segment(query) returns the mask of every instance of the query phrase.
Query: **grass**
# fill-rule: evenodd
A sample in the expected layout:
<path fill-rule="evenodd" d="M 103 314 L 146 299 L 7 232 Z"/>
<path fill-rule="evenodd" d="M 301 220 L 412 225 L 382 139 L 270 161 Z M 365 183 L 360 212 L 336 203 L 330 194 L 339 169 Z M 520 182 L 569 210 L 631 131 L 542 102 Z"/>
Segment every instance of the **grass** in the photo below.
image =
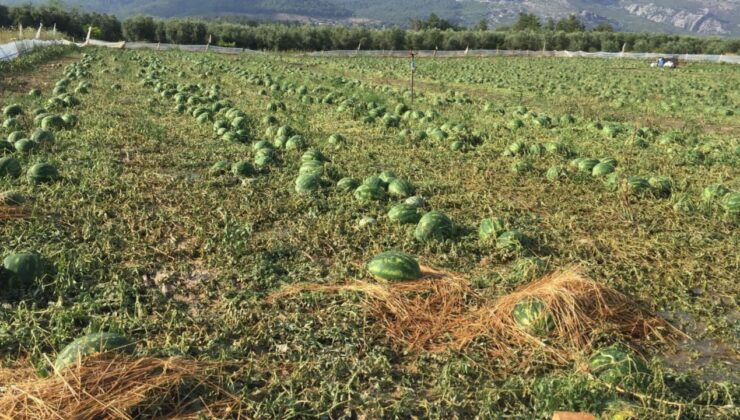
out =
<path fill-rule="evenodd" d="M 236 363 L 241 368 L 228 379 L 246 417 L 497 417 L 544 418 L 561 409 L 603 413 L 614 400 L 631 405 L 641 418 L 734 418 L 739 386 L 726 374 L 707 379 L 707 373 L 734 367 L 737 353 L 712 355 L 707 365 L 701 352 L 679 367 L 672 363 L 673 346 L 634 340 L 650 359 L 653 373 L 649 388 L 638 396 L 611 388 L 582 373 L 589 349 L 568 350 L 568 363 L 548 363 L 543 354 L 530 365 L 512 366 L 511 360 L 492 358 L 484 340 L 439 352 L 398 345 L 362 293 L 309 291 L 289 298 L 269 299 L 283 288 L 301 284 L 333 287 L 352 281 L 368 281 L 363 264 L 382 250 L 400 249 L 418 257 L 423 264 L 454 273 L 468 291 L 460 302 L 494 301 L 555 270 L 577 264 L 600 287 L 608 287 L 673 321 L 694 337 L 737 349 L 737 320 L 738 224 L 716 204 L 702 204 L 702 189 L 717 182 L 739 191 L 737 136 L 740 130 L 737 105 L 740 76 L 733 66 L 696 63 L 673 72 L 649 70 L 642 62 L 508 58 L 419 61 L 417 102 L 411 105 L 406 95 L 407 61 L 375 58 L 327 59 L 280 55 L 229 57 L 207 54 L 89 49 L 91 90 L 72 111 L 80 117 L 78 128 L 57 132 L 55 142 L 27 155 L 15 154 L 24 169 L 41 160 L 57 164 L 64 178 L 55 184 L 32 185 L 24 179 L 0 178 L 0 191 L 15 190 L 29 197 L 30 216 L 0 221 L 1 255 L 32 249 L 53 263 L 56 273 L 15 298 L 1 293 L 0 352 L 6 367 L 25 361 L 41 373 L 49 373 L 48 359 L 76 337 L 90 331 L 116 331 L 136 340 L 140 357 Z M 445 212 L 457 226 L 456 237 L 443 243 L 416 243 L 408 227 L 391 224 L 383 217 L 394 200 L 363 204 L 329 186 L 308 197 L 293 192 L 302 152 L 279 151 L 277 164 L 249 180 L 209 174 L 214 161 L 253 159 L 252 146 L 225 142 L 215 135 L 211 123 L 198 124 L 192 116 L 174 111 L 174 101 L 139 82 L 156 67 L 163 83 L 220 85 L 220 95 L 250 116 L 252 140 L 262 139 L 268 113 L 292 127 L 329 158 L 324 179 L 335 181 L 343 175 L 361 179 L 388 169 L 409 180 L 428 201 L 428 208 Z M 667 175 L 674 185 L 671 196 L 611 191 L 600 180 L 569 168 L 571 157 L 616 157 L 621 175 Z M 303 85 L 316 100 L 333 91 L 335 97 L 378 102 L 391 112 L 398 102 L 440 114 L 428 123 L 404 119 L 399 129 L 359 121 L 367 112 L 355 107 L 304 102 L 287 88 Z M 484 217 L 500 217 L 532 239 L 531 247 L 508 251 L 478 241 L 477 226 Z M 447 141 L 400 139 L 399 130 L 440 126 L 447 122 L 468 125 L 466 152 L 452 152 Z M 511 157 L 502 153 L 516 140 L 526 144 L 559 142 L 573 153 Z M 38 99 L 10 89 L 0 94 L 0 107 L 18 102 L 29 112 L 53 96 L 49 85 Z M 518 105 L 552 117 L 554 128 L 537 127 L 534 114 L 515 116 Z M 625 128 L 613 138 L 589 126 L 596 121 Z M 568 176 L 551 183 L 543 175 L 552 165 L 561 165 Z M 325 141 L 335 131 L 347 137 L 346 146 L 335 149 Z M 527 158 L 534 168 L 524 173 L 511 172 L 512 162 Z M 620 335 L 608 332 L 593 338 L 597 346 L 615 341 Z M 13 79 L 37 77 L 31 69 L 15 69 Z M 687 213 L 673 208 L 681 196 L 693 204 Z M 638 147 L 636 127 L 654 128 Z M 361 229 L 357 222 L 364 216 L 376 217 L 379 223 Z M 283 101 L 287 111 L 267 112 L 269 102 Z M 513 132 L 506 126 L 512 118 L 521 118 L 525 126 Z M 62 79 L 62 67 L 48 67 L 52 80 Z M 558 123 L 564 113 L 573 114 L 575 123 Z M 700 162 L 689 157 L 694 148 L 703 151 Z M 274 90 L 262 82 L 269 78 L 282 89 Z M 20 121 L 31 129 L 28 115 Z"/>

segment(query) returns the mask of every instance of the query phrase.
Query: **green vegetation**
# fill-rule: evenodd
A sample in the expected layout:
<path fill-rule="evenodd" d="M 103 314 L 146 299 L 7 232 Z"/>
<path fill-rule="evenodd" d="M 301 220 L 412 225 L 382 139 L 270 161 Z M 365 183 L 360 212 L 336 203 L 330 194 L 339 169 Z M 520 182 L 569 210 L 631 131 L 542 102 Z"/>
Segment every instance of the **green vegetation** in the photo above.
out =
<path fill-rule="evenodd" d="M 206 364 L 246 418 L 326 417 L 409 418 L 547 418 L 556 410 L 581 410 L 599 414 L 632 411 L 639 418 L 737 418 L 739 390 L 736 377 L 738 261 L 739 120 L 740 76 L 735 67 L 710 63 L 688 64 L 672 71 L 653 69 L 638 61 L 509 58 L 419 59 L 415 100 L 410 101 L 408 60 L 363 57 L 327 58 L 287 54 L 220 55 L 88 48 L 58 59 L 39 49 L 22 60 L 59 60 L 42 72 L 25 68 L 2 73 L 0 148 L 0 255 L 5 262 L 0 270 L 0 360 L 5 368 L 34 367 L 40 377 L 55 378 L 54 364 L 76 375 L 75 365 L 99 351 L 126 347 L 135 357 L 115 352 L 110 358 L 183 358 L 171 369 L 197 362 Z M 576 264 L 593 280 L 559 278 L 536 289 L 540 301 L 520 299 L 518 293 L 546 274 Z M 129 414 L 167 415 L 168 404 L 148 405 L 149 398 Z M 661 317 L 692 336 L 696 341 L 670 343 L 671 332 Z M 573 312 L 603 315 L 580 319 L 556 305 L 581 293 Z M 204 387 L 185 385 L 181 396 L 211 401 Z M 5 140 L 10 137 L 38 142 L 23 154 Z M 0 404 L 5 403 L 18 378 L 3 379 Z M 610 317 L 601 302 L 618 302 L 611 310 L 640 317 Z M 496 313 L 491 306 L 508 298 L 510 305 Z"/>

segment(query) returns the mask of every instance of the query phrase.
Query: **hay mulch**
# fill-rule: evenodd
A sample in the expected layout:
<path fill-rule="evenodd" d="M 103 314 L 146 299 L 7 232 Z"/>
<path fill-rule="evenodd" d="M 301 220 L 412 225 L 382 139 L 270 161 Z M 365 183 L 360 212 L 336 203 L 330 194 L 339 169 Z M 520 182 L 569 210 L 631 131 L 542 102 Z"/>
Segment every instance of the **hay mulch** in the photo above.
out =
<path fill-rule="evenodd" d="M 663 343 L 672 342 L 682 333 L 632 299 L 585 276 L 580 269 L 571 267 L 548 275 L 494 301 L 483 297 L 469 286 L 469 281 L 460 275 L 422 267 L 422 278 L 416 281 L 399 283 L 386 283 L 355 281 L 340 285 L 297 284 L 289 286 L 270 296 L 269 303 L 307 291 L 331 293 L 357 292 L 363 295 L 363 303 L 378 321 L 392 342 L 409 350 L 445 351 L 451 349 L 459 350 L 474 346 L 514 364 L 527 364 L 535 355 L 544 356 L 547 363 L 565 364 L 574 360 L 579 352 L 589 351 L 597 339 L 607 336 L 633 343 L 648 339 Z M 518 328 L 511 314 L 517 302 L 533 298 L 539 299 L 544 303 L 555 323 L 555 330 L 546 337 L 533 336 Z"/>
<path fill-rule="evenodd" d="M 45 378 L 39 378 L 33 368 L 0 368 L 0 419 L 86 419 L 109 418 L 115 419 L 148 418 L 239 418 L 240 402 L 238 398 L 229 394 L 220 384 L 224 377 L 223 366 L 181 358 L 170 358 L 164 359 L 148 357 L 138 358 L 107 353 L 86 360 L 79 365 L 69 368 Z"/>

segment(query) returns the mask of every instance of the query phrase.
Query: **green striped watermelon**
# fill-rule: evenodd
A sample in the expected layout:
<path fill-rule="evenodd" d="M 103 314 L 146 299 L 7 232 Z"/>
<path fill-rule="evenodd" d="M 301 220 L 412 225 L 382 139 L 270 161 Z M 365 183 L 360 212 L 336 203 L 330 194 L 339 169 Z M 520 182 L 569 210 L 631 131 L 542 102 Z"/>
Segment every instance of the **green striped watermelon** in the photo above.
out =
<path fill-rule="evenodd" d="M 608 163 L 600 163 L 596 165 L 595 165 L 592 170 L 592 175 L 595 177 L 602 177 L 614 172 L 615 169 L 614 166 Z"/>
<path fill-rule="evenodd" d="M 0 178 L 5 177 L 16 178 L 20 176 L 21 172 L 21 166 L 17 159 L 8 156 L 6 157 L 0 158 Z"/>
<path fill-rule="evenodd" d="M 397 204 L 391 208 L 388 213 L 388 218 L 392 221 L 397 222 L 401 224 L 413 224 L 418 223 L 421 217 L 418 207 L 407 204 Z"/>
<path fill-rule="evenodd" d="M 217 176 L 226 174 L 230 170 L 231 166 L 231 165 L 227 160 L 222 160 L 213 164 L 209 170 L 210 175 L 215 175 Z"/>
<path fill-rule="evenodd" d="M 662 176 L 654 176 L 650 177 L 648 181 L 655 195 L 661 197 L 666 197 L 671 195 L 672 187 L 672 183 L 670 179 L 666 177 Z"/>
<path fill-rule="evenodd" d="M 309 194 L 314 192 L 320 188 L 321 182 L 320 176 L 316 174 L 304 174 L 299 176 L 296 180 L 295 187 L 295 191 L 300 194 Z"/>
<path fill-rule="evenodd" d="M 388 185 L 388 191 L 389 195 L 397 197 L 404 198 L 408 197 L 414 194 L 414 189 L 411 184 L 407 181 L 399 178 L 395 178 L 390 181 Z"/>
<path fill-rule="evenodd" d="M 432 211 L 424 215 L 420 220 L 414 232 L 414 236 L 418 241 L 423 242 L 434 240 L 444 240 L 452 237 L 454 230 L 452 222 L 447 216 L 440 212 L 436 211 Z"/>
<path fill-rule="evenodd" d="M 537 336 L 548 336 L 555 328 L 555 323 L 549 311 L 544 302 L 537 298 L 530 298 L 519 302 L 515 305 L 512 311 L 512 317 L 518 328 L 529 334 Z"/>
<path fill-rule="evenodd" d="M 733 217 L 737 217 L 740 216 L 740 192 L 733 192 L 725 195 L 722 200 L 722 206 L 725 210 L 727 214 Z"/>
<path fill-rule="evenodd" d="M 299 174 L 311 174 L 322 175 L 324 171 L 324 163 L 321 161 L 312 160 L 314 161 L 304 161 L 299 169 Z"/>
<path fill-rule="evenodd" d="M 588 173 L 592 173 L 593 169 L 600 163 L 598 160 L 589 158 L 584 158 L 579 161 L 577 165 L 579 171 Z"/>
<path fill-rule="evenodd" d="M 379 176 L 373 176 L 375 175 L 367 177 L 363 180 L 362 184 L 370 187 L 377 188 L 384 188 L 385 185 L 382 180 Z"/>
<path fill-rule="evenodd" d="M 3 262 L 3 266 L 8 276 L 9 283 L 2 286 L 12 289 L 26 287 L 30 285 L 38 279 L 44 276 L 45 270 L 43 261 L 39 255 L 34 253 L 18 253 L 6 256 Z"/>
<path fill-rule="evenodd" d="M 18 152 L 23 154 L 32 152 L 33 150 L 37 148 L 38 144 L 34 141 L 30 139 L 25 138 L 19 140 L 14 143 L 14 147 Z"/>
<path fill-rule="evenodd" d="M 704 190 L 702 196 L 704 201 L 709 202 L 718 199 L 720 199 L 730 192 L 728 188 L 721 184 L 716 184 L 708 186 Z"/>
<path fill-rule="evenodd" d="M 394 180 L 397 178 L 396 174 L 392 171 L 388 170 L 384 170 L 379 176 L 380 181 L 381 180 L 384 185 L 388 185 Z"/>
<path fill-rule="evenodd" d="M 344 192 L 349 192 L 355 190 L 359 186 L 359 182 L 353 178 L 349 177 L 341 178 L 337 183 L 337 190 Z"/>
<path fill-rule="evenodd" d="M 407 198 L 404 202 L 406 204 L 411 205 L 419 208 L 423 208 L 425 206 L 426 202 L 424 198 L 420 196 L 415 196 Z"/>
<path fill-rule="evenodd" d="M 612 385 L 632 387 L 636 385 L 645 385 L 649 380 L 650 372 L 644 360 L 633 352 L 621 345 L 617 344 L 597 351 L 591 357 L 589 363 L 589 367 L 592 374 L 602 380 Z"/>
<path fill-rule="evenodd" d="M 417 279 L 421 277 L 421 271 L 418 262 L 412 257 L 404 253 L 396 251 L 386 251 L 376 256 L 369 262 L 367 267 L 369 272 L 376 278 L 388 281 L 405 281 Z"/>
<path fill-rule="evenodd" d="M 384 189 L 379 186 L 376 186 L 364 184 L 355 189 L 354 196 L 358 201 L 366 202 L 373 201 L 378 201 L 384 199 L 386 194 Z"/>
<path fill-rule="evenodd" d="M 496 248 L 502 250 L 513 251 L 518 249 L 525 248 L 529 244 L 529 239 L 523 233 L 518 230 L 511 230 L 500 234 L 496 240 Z"/>
<path fill-rule="evenodd" d="M 234 163 L 231 169 L 233 174 L 234 175 L 240 177 L 252 177 L 255 173 L 255 169 L 253 165 L 248 161 L 244 160 L 239 162 Z"/>
<path fill-rule="evenodd" d="M 13 117 L 24 114 L 23 113 L 23 109 L 21 105 L 19 104 L 13 104 L 6 106 L 3 110 L 3 114 L 7 117 Z"/>
<path fill-rule="evenodd" d="M 133 353 L 134 349 L 134 345 L 126 338 L 117 334 L 111 333 L 93 333 L 78 338 L 64 348 L 57 356 L 54 366 L 56 371 L 61 371 L 76 364 L 81 362 L 86 358 L 102 352 L 117 351 L 129 353 Z"/>
<path fill-rule="evenodd" d="M 550 181 L 555 181 L 562 178 L 566 176 L 566 171 L 561 166 L 557 165 L 556 165 L 549 168 L 546 173 L 546 179 Z"/>
<path fill-rule="evenodd" d="M 15 191 L 7 191 L 0 194 L 0 204 L 11 206 L 15 206 L 23 204 L 27 199 L 21 194 Z"/>
<path fill-rule="evenodd" d="M 625 186 L 627 191 L 637 195 L 643 194 L 651 189 L 651 187 L 648 179 L 644 177 L 640 176 L 632 176 L 627 178 Z"/>
<path fill-rule="evenodd" d="M 32 182 L 37 184 L 42 183 L 51 182 L 59 179 L 60 175 L 56 167 L 48 163 L 38 163 L 29 168 L 27 174 L 27 178 Z"/>

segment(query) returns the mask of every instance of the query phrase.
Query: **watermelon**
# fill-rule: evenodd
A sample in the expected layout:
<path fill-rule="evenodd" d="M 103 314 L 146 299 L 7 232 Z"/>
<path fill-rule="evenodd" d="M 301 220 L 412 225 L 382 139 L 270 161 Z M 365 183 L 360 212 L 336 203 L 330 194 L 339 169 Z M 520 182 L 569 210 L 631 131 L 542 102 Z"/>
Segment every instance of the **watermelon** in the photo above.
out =
<path fill-rule="evenodd" d="M 550 167 L 547 171 L 545 177 L 550 181 L 555 181 L 561 178 L 565 177 L 566 172 L 565 171 L 561 166 L 557 165 Z"/>
<path fill-rule="evenodd" d="M 337 133 L 331 135 L 328 139 L 328 144 L 333 146 L 336 148 L 341 147 L 345 142 L 345 138 L 341 134 Z"/>
<path fill-rule="evenodd" d="M 321 180 L 319 175 L 315 174 L 304 174 L 297 177 L 295 184 L 295 191 L 300 194 L 309 194 L 319 189 L 321 185 Z"/>
<path fill-rule="evenodd" d="M 367 265 L 368 270 L 372 276 L 378 279 L 388 281 L 402 281 L 415 280 L 421 278 L 421 270 L 417 261 L 412 257 L 404 253 L 396 251 L 386 251 L 373 258 Z"/>
<path fill-rule="evenodd" d="M 600 163 L 596 165 L 595 165 L 592 170 L 592 175 L 595 177 L 602 177 L 614 172 L 615 168 L 611 164 L 607 163 Z"/>
<path fill-rule="evenodd" d="M 40 256 L 34 253 L 19 253 L 6 256 L 3 262 L 3 266 L 8 275 L 9 283 L 3 286 L 11 289 L 27 287 L 37 280 L 44 276 L 45 272 L 44 264 Z"/>
<path fill-rule="evenodd" d="M 13 153 L 15 150 L 12 143 L 0 137 L 0 156 L 7 154 Z"/>
<path fill-rule="evenodd" d="M 702 197 L 705 202 L 709 202 L 718 199 L 720 199 L 730 192 L 728 188 L 721 184 L 715 184 L 707 187 L 703 190 Z M 2 175 L 2 172 L 0 168 L 0 175 Z"/>
<path fill-rule="evenodd" d="M 385 191 L 379 186 L 370 185 L 366 184 L 362 184 L 356 189 L 354 193 L 354 197 L 359 201 L 366 202 L 376 200 L 381 200 L 385 198 Z"/>
<path fill-rule="evenodd" d="M 385 170 L 379 175 L 379 179 L 381 180 L 384 185 L 387 185 L 397 178 L 397 177 L 394 172 L 389 170 Z"/>
<path fill-rule="evenodd" d="M 24 138 L 19 140 L 14 143 L 14 148 L 20 153 L 29 153 L 35 149 L 39 145 L 31 139 Z"/>
<path fill-rule="evenodd" d="M 391 221 L 400 223 L 401 224 L 414 224 L 418 223 L 421 217 L 418 207 L 403 203 L 394 206 L 390 209 L 388 213 L 388 217 Z"/>
<path fill-rule="evenodd" d="M 3 114 L 7 117 L 13 117 L 24 114 L 23 113 L 23 109 L 21 105 L 19 104 L 13 104 L 6 106 L 3 110 Z"/>
<path fill-rule="evenodd" d="M 226 160 L 222 160 L 213 164 L 209 170 L 210 175 L 217 175 L 215 176 L 223 175 L 227 173 L 231 167 L 231 164 Z"/>
<path fill-rule="evenodd" d="M 11 117 L 6 119 L 3 123 L 2 127 L 9 131 L 17 131 L 22 129 L 21 124 L 16 118 Z"/>
<path fill-rule="evenodd" d="M 41 121 L 41 128 L 45 130 L 53 131 L 58 130 L 65 128 L 66 124 L 64 120 L 60 116 L 56 115 L 50 115 L 45 117 Z"/>
<path fill-rule="evenodd" d="M 6 157 L 0 158 L 0 177 L 5 177 L 16 178 L 20 176 L 21 172 L 21 166 L 19 162 L 13 157 L 8 156 Z"/>
<path fill-rule="evenodd" d="M 649 380 L 650 372 L 645 362 L 642 358 L 623 346 L 618 344 L 597 351 L 592 355 L 589 361 L 589 367 L 592 374 L 601 380 L 615 386 L 625 386 L 632 387 L 636 385 L 645 385 Z"/>
<path fill-rule="evenodd" d="M 337 183 L 337 190 L 344 192 L 349 192 L 356 189 L 359 185 L 359 182 L 353 178 L 346 177 L 341 179 Z"/>
<path fill-rule="evenodd" d="M 499 235 L 505 231 L 505 221 L 500 218 L 487 218 L 482 220 L 479 229 L 479 239 L 485 242 L 491 240 L 495 240 Z"/>
<path fill-rule="evenodd" d="M 600 163 L 599 161 L 595 159 L 586 158 L 580 160 L 577 165 L 579 171 L 583 172 L 592 173 L 593 169 Z"/>
<path fill-rule="evenodd" d="M 253 165 L 248 161 L 244 160 L 244 161 L 237 162 L 233 164 L 231 170 L 234 175 L 240 177 L 249 177 L 255 175 L 255 169 Z"/>
<path fill-rule="evenodd" d="M 274 147 L 269 141 L 265 140 L 260 140 L 252 145 L 252 149 L 255 153 L 256 152 L 261 149 L 274 149 Z"/>
<path fill-rule="evenodd" d="M 382 180 L 379 176 L 369 176 L 363 180 L 362 184 L 365 185 L 375 188 L 383 188 L 385 185 Z"/>
<path fill-rule="evenodd" d="M 26 133 L 23 131 L 14 131 L 8 136 L 7 141 L 7 142 L 14 143 L 19 140 L 25 138 L 27 138 Z"/>
<path fill-rule="evenodd" d="M 324 170 L 324 163 L 320 161 L 312 160 L 314 161 L 307 161 L 303 162 L 303 163 L 299 169 L 299 174 L 311 174 L 322 175 Z"/>
<path fill-rule="evenodd" d="M 289 138 L 285 143 L 285 151 L 300 150 L 305 148 L 306 142 L 304 138 L 300 135 L 296 135 Z"/>
<path fill-rule="evenodd" d="M 740 192 L 733 192 L 725 195 L 722 199 L 722 206 L 725 210 L 728 215 L 734 217 L 740 216 Z"/>
<path fill-rule="evenodd" d="M 524 143 L 520 142 L 514 142 L 507 147 L 507 149 L 512 155 L 516 155 L 521 154 L 524 152 L 525 148 L 526 147 Z"/>
<path fill-rule="evenodd" d="M 31 139 L 40 144 L 51 142 L 55 141 L 55 137 L 52 132 L 40 129 L 38 129 L 32 134 Z"/>
<path fill-rule="evenodd" d="M 626 184 L 626 190 L 634 194 L 640 195 L 651 189 L 650 184 L 648 179 L 644 177 L 638 176 L 632 176 L 627 179 Z"/>
<path fill-rule="evenodd" d="M 549 311 L 544 302 L 537 298 L 530 298 L 521 301 L 516 304 L 512 311 L 512 317 L 517 327 L 526 333 L 537 336 L 548 336 L 555 328 L 555 323 Z"/>
<path fill-rule="evenodd" d="M 533 166 L 531 162 L 527 160 L 519 160 L 514 162 L 513 162 L 511 166 L 511 171 L 517 173 L 523 173 L 531 171 L 533 168 Z"/>
<path fill-rule="evenodd" d="M 407 198 L 404 202 L 406 204 L 411 205 L 419 208 L 423 208 L 425 206 L 426 202 L 424 198 L 420 196 L 415 196 Z"/>
<path fill-rule="evenodd" d="M 7 191 L 0 194 L 0 204 L 10 206 L 14 206 L 23 204 L 27 199 L 21 194 L 17 192 L 13 191 Z"/>
<path fill-rule="evenodd" d="M 114 351 L 120 351 L 128 353 L 133 353 L 134 349 L 134 345 L 126 338 L 117 334 L 111 333 L 93 333 L 78 338 L 64 348 L 57 356 L 54 366 L 56 371 L 61 371 L 78 363 L 84 359 L 99 353 Z"/>
<path fill-rule="evenodd" d="M 519 249 L 524 248 L 528 245 L 529 239 L 521 232 L 517 230 L 511 230 L 503 233 L 498 236 L 496 240 L 496 248 L 502 250 L 511 251 Z"/>
<path fill-rule="evenodd" d="M 454 230 L 453 223 L 447 216 L 440 212 L 436 211 L 432 211 L 424 215 L 420 220 L 414 232 L 414 237 L 421 242 L 425 242 L 433 240 L 444 240 L 452 237 Z"/>
<path fill-rule="evenodd" d="M 403 198 L 411 196 L 414 192 L 413 188 L 409 182 L 399 178 L 391 180 L 388 186 L 388 193 L 392 196 Z"/>
<path fill-rule="evenodd" d="M 310 149 L 304 153 L 301 158 L 302 162 L 312 161 L 316 161 L 323 162 L 327 160 L 320 150 L 316 149 Z"/>
<path fill-rule="evenodd" d="M 276 135 L 280 137 L 289 137 L 295 134 L 295 132 L 292 127 L 291 127 L 287 125 L 282 125 L 284 126 L 279 127 L 277 131 Z"/>
<path fill-rule="evenodd" d="M 672 187 L 672 183 L 670 179 L 666 177 L 662 176 L 654 176 L 650 177 L 648 181 L 655 195 L 661 197 L 666 197 L 671 195 Z"/>
<path fill-rule="evenodd" d="M 606 158 L 599 159 L 599 163 L 602 164 L 608 164 L 614 167 L 617 167 L 618 165 L 618 161 L 614 158 L 610 157 L 606 157 Z"/>

